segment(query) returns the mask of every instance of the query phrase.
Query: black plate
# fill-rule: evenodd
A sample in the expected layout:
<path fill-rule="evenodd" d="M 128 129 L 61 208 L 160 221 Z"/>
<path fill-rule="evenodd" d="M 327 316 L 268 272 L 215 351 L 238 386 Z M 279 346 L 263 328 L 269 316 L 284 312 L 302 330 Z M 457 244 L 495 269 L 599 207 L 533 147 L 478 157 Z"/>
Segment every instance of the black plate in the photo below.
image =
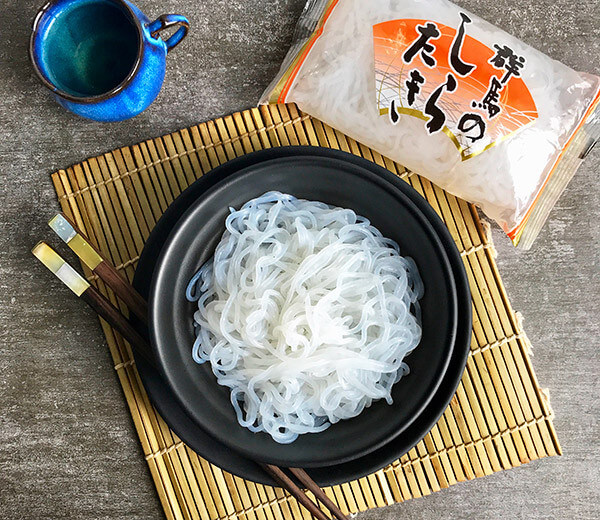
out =
<path fill-rule="evenodd" d="M 434 395 L 447 368 L 455 339 L 458 312 L 453 274 L 441 241 L 421 210 L 429 204 L 421 197 L 416 203 L 406 194 L 414 189 L 396 177 L 391 181 L 363 167 L 338 158 L 311 155 L 264 160 L 240 170 L 199 196 L 176 224 L 161 252 L 154 274 L 149 301 L 150 338 L 165 379 L 187 414 L 212 436 L 247 457 L 280 466 L 313 467 L 343 463 L 370 453 L 403 432 L 418 416 Z M 420 343 L 407 359 L 411 372 L 392 387 L 393 405 L 380 400 L 352 419 L 341 421 L 319 433 L 302 435 L 291 444 L 279 444 L 266 433 L 254 433 L 239 424 L 230 400 L 230 389 L 218 384 L 209 363 L 199 365 L 192 360 L 191 350 L 195 337 L 192 315 L 198 306 L 185 298 L 186 288 L 191 278 L 211 256 L 225 229 L 224 223 L 231 207 L 240 208 L 246 201 L 274 189 L 303 198 L 349 208 L 366 217 L 386 236 L 398 242 L 402 254 L 412 257 L 418 266 L 425 288 L 425 294 L 421 301 L 423 334 Z M 257 152 L 259 158 L 265 157 L 265 152 Z"/>
<path fill-rule="evenodd" d="M 320 485 L 325 486 L 358 478 L 378 469 L 396 459 L 411 448 L 426 434 L 446 408 L 460 380 L 468 352 L 471 332 L 471 309 L 469 288 L 462 261 L 444 225 L 430 207 L 427 215 L 439 235 L 443 237 L 445 246 L 452 268 L 457 287 L 459 316 L 456 344 L 448 369 L 434 397 L 424 411 L 404 433 L 368 456 L 343 464 L 310 470 L 310 474 Z M 137 357 L 136 361 L 145 386 L 152 401 L 166 421 L 189 446 L 211 462 L 241 477 L 266 484 L 274 484 L 253 462 L 226 447 L 195 424 L 183 410 L 157 371 Z M 134 283 L 137 289 L 147 297 L 157 257 L 170 231 L 189 206 L 207 189 L 251 163 L 248 155 L 221 167 L 201 179 L 186 191 L 170 206 L 153 231 L 147 242 L 137 268 Z M 288 147 L 269 150 L 260 157 L 250 156 L 255 161 L 281 157 L 314 155 L 338 158 L 370 169 L 385 178 L 393 177 L 391 173 L 369 162 L 350 155 L 326 149 Z M 410 195 L 418 200 L 420 196 L 416 193 Z"/>

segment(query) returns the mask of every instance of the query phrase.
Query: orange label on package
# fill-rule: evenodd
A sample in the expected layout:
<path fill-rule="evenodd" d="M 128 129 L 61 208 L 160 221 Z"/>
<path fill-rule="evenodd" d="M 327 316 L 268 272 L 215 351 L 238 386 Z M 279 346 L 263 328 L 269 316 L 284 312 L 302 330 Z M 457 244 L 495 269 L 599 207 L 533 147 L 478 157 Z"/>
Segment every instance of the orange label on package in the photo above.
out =
<path fill-rule="evenodd" d="M 492 49 L 467 34 L 472 20 L 462 11 L 457 18 L 456 27 L 450 27 L 434 21 L 415 19 L 392 20 L 373 26 L 377 107 L 381 116 L 388 117 L 392 124 L 398 124 L 403 113 L 421 119 L 429 135 L 444 131 L 460 152 L 462 160 L 466 160 L 493 146 L 537 119 L 538 115 L 535 103 L 521 75 L 527 64 L 526 58 L 518 54 L 501 42 L 494 43 Z"/>

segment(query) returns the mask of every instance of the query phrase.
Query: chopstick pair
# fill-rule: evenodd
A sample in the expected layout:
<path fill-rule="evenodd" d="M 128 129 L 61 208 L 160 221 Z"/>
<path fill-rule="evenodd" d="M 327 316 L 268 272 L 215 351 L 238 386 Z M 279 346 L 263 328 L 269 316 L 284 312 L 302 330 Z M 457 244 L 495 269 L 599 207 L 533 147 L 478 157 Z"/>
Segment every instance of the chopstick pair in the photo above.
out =
<path fill-rule="evenodd" d="M 141 355 L 150 363 L 154 364 L 150 349 L 146 341 L 112 303 L 96 289 L 47 244 L 41 241 L 32 249 L 32 253 L 74 293 L 84 301 L 99 315 L 119 332 L 131 345 Z"/>
<path fill-rule="evenodd" d="M 261 467 L 276 481 L 293 496 L 316 518 L 320 520 L 330 520 L 323 512 L 285 473 L 280 467 L 268 464 L 260 463 Z M 312 479 L 302 468 L 287 468 L 306 488 L 312 492 L 315 496 L 333 515 L 337 520 L 349 520 L 347 517 Z"/>
<path fill-rule="evenodd" d="M 90 306 L 93 310 L 113 327 L 129 342 L 133 349 L 152 365 L 156 366 L 150 347 L 146 339 L 142 337 L 121 312 L 63 259 L 46 242 L 39 242 L 31 252 L 73 292 Z M 147 325 L 147 303 L 143 298 L 96 249 L 79 229 L 60 212 L 49 221 L 49 225 L 88 267 L 113 290 L 119 299 L 126 304 L 130 311 Z M 263 469 L 269 475 L 293 496 L 318 520 L 331 520 L 279 466 L 257 462 Z M 288 468 L 291 474 L 302 484 L 313 493 L 318 500 L 326 507 L 337 520 L 349 520 L 302 468 Z"/>

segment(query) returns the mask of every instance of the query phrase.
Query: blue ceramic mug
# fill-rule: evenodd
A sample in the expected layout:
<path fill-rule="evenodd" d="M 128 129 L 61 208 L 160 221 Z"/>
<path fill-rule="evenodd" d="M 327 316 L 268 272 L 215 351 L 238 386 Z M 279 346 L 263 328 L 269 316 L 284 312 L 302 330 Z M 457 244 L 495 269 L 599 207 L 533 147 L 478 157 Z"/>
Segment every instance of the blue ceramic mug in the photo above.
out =
<path fill-rule="evenodd" d="M 181 42 L 188 32 L 189 21 L 181 15 L 162 15 L 153 22 L 135 6 L 126 0 L 52 0 L 42 7 L 34 21 L 30 45 L 30 56 L 35 70 L 42 81 L 55 95 L 58 102 L 67 109 L 81 116 L 98 121 L 118 121 L 133 117 L 148 107 L 158 95 L 164 80 L 167 53 Z M 179 27 L 166 41 L 160 38 L 161 31 L 171 27 Z"/>

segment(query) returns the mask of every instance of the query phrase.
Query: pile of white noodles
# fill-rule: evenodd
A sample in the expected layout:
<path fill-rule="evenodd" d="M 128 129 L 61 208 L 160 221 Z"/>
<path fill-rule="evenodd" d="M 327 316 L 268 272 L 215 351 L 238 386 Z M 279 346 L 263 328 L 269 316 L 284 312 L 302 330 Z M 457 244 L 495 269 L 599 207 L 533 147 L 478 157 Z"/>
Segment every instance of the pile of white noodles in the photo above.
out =
<path fill-rule="evenodd" d="M 423 293 L 422 283 L 413 259 L 401 257 L 396 242 L 386 238 L 364 218 L 352 211 L 275 192 L 270 192 L 248 202 L 239 210 L 232 209 L 226 220 L 226 230 L 211 260 L 204 265 L 188 284 L 187 299 L 199 303 L 194 318 L 197 336 L 191 355 L 197 363 L 210 362 L 219 383 L 231 389 L 231 398 L 239 423 L 255 432 L 266 431 L 279 443 L 293 442 L 299 434 L 322 431 L 337 421 L 357 416 L 375 400 L 384 399 L 391 404 L 391 387 L 409 370 L 402 359 L 417 346 L 421 337 L 419 301 Z"/>

